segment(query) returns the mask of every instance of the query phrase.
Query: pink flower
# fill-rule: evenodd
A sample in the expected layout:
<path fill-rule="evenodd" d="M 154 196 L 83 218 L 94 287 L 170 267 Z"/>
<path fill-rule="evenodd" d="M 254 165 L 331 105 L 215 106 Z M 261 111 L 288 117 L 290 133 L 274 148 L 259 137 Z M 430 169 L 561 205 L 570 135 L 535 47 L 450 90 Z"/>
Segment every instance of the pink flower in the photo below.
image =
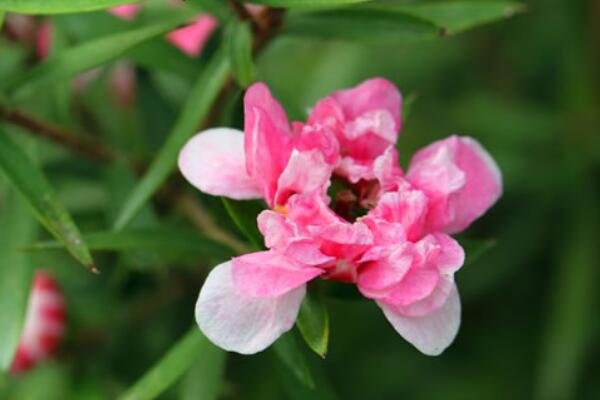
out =
<path fill-rule="evenodd" d="M 191 57 L 198 57 L 201 53 L 206 43 L 218 25 L 217 19 L 208 14 L 202 14 L 195 19 L 192 23 L 182 28 L 177 29 L 171 32 L 167 36 L 167 40 L 184 53 Z M 143 5 L 137 4 L 126 4 L 108 9 L 108 12 L 124 20 L 133 20 L 138 14 Z M 178 2 L 174 2 L 173 7 L 181 6 Z"/>
<path fill-rule="evenodd" d="M 271 209 L 262 212 L 257 219 L 267 250 L 237 257 L 216 267 L 210 274 L 201 291 L 196 307 L 196 318 L 200 328 L 208 338 L 224 349 L 249 354 L 263 350 L 293 326 L 306 290 L 306 283 L 317 277 L 354 284 L 365 297 L 375 300 L 397 332 L 425 354 L 438 355 L 454 340 L 460 323 L 460 303 L 453 275 L 463 264 L 464 252 L 458 243 L 448 235 L 464 229 L 491 206 L 501 195 L 501 177 L 495 162 L 474 139 L 454 136 L 434 143 L 416 153 L 406 176 L 398 165 L 395 144 L 401 125 L 401 97 L 394 85 L 382 78 L 367 80 L 354 88 L 338 92 L 318 102 L 307 122 L 289 122 L 284 111 L 263 83 L 249 87 L 245 97 L 245 132 L 227 128 L 210 129 L 192 138 L 181 151 L 178 165 L 184 176 L 195 186 L 206 193 L 238 199 L 264 198 Z"/>
<path fill-rule="evenodd" d="M 37 271 L 32 285 L 23 333 L 11 366 L 11 372 L 16 373 L 22 372 L 33 367 L 42 361 L 54 355 L 64 334 L 65 328 L 65 308 L 62 294 L 53 278 L 43 271 Z"/>
<path fill-rule="evenodd" d="M 119 6 L 113 7 L 108 10 L 110 13 L 120 18 L 127 20 L 131 20 L 135 18 L 139 12 L 141 8 L 141 4 L 125 4 Z"/>

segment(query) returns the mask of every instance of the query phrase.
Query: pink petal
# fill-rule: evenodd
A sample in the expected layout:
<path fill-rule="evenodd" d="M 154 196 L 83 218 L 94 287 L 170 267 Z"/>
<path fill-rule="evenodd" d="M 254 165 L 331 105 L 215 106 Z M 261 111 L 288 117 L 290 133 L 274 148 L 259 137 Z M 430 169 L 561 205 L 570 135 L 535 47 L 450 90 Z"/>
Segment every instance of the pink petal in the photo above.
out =
<path fill-rule="evenodd" d="M 263 191 L 263 195 L 269 206 L 274 206 L 275 194 L 279 177 L 287 165 L 292 149 L 292 137 L 287 117 L 281 106 L 272 96 L 266 85 L 262 83 L 256 83 L 248 89 L 244 98 L 245 110 L 245 142 L 246 166 L 248 174 L 256 179 Z"/>
<path fill-rule="evenodd" d="M 315 149 L 319 150 L 328 164 L 335 165 L 339 158 L 340 154 L 339 143 L 333 131 L 325 126 L 315 125 L 308 125 L 297 122 L 292 123 L 294 134 L 299 138 L 295 144 L 295 148 L 301 151 L 311 150 Z"/>
<path fill-rule="evenodd" d="M 36 45 L 37 55 L 40 61 L 44 61 L 50 54 L 53 44 L 53 27 L 50 20 L 44 20 L 38 28 L 36 36 Z"/>
<path fill-rule="evenodd" d="M 341 223 L 345 223 L 328 205 L 328 200 L 322 193 L 314 192 L 312 193 L 295 195 L 290 198 L 287 205 L 288 214 L 288 218 L 298 226 L 308 229 Z"/>
<path fill-rule="evenodd" d="M 180 153 L 179 158 L 179 169 L 188 181 L 203 192 L 218 196 L 224 196 L 236 199 L 244 199 L 261 198 L 261 193 L 255 182 L 247 174 L 245 168 L 245 158 L 243 146 L 243 132 L 227 128 L 213 128 L 198 134 L 188 141 Z"/>
<path fill-rule="evenodd" d="M 492 206 L 502 193 L 502 179 L 498 167 L 489 154 L 473 138 L 452 136 L 446 139 L 436 142 L 419 151 L 413 158 L 407 176 L 408 180 L 427 194 L 430 199 L 431 209 L 428 219 L 428 225 L 431 230 L 443 230 L 448 233 L 454 233 L 462 231 Z"/>
<path fill-rule="evenodd" d="M 118 63 L 112 71 L 109 77 L 109 83 L 111 95 L 113 96 L 117 104 L 123 107 L 131 107 L 135 101 L 136 89 L 136 76 L 134 67 L 131 64 L 122 62 L 123 63 Z"/>
<path fill-rule="evenodd" d="M 107 10 L 112 14 L 122 19 L 126 20 L 130 20 L 134 19 L 137 15 L 141 8 L 141 4 L 124 4 L 124 5 L 113 7 Z"/>
<path fill-rule="evenodd" d="M 418 317 L 426 315 L 443 306 L 455 285 L 453 276 L 444 275 L 440 275 L 437 285 L 433 291 L 426 297 L 418 301 L 405 305 L 397 305 L 393 307 L 396 312 L 408 317 Z"/>
<path fill-rule="evenodd" d="M 196 57 L 200 55 L 206 43 L 218 25 L 217 19 L 207 14 L 203 14 L 196 19 L 193 23 L 189 25 L 170 32 L 167 36 L 168 41 L 174 45 L 187 55 L 191 57 Z"/>
<path fill-rule="evenodd" d="M 324 272 L 320 269 L 304 265 L 282 255 L 272 251 L 262 251 L 237 257 L 232 260 L 232 275 L 235 286 L 246 295 L 259 298 L 276 298 L 298 287 L 303 285 L 308 281 Z"/>
<path fill-rule="evenodd" d="M 375 159 L 373 163 L 373 173 L 379 182 L 382 191 L 395 191 L 404 185 L 403 174 L 398 162 L 398 155 L 394 146 L 389 146 L 383 154 Z"/>
<path fill-rule="evenodd" d="M 330 165 L 326 163 L 320 151 L 316 150 L 302 151 L 293 150 L 287 165 L 278 179 L 276 196 L 275 200 L 276 204 L 285 204 L 290 196 L 295 193 L 310 193 L 316 191 L 324 193 L 328 185 L 332 169 Z"/>
<path fill-rule="evenodd" d="M 377 303 L 383 311 L 385 316 L 399 334 L 424 354 L 433 356 L 441 354 L 453 341 L 459 330 L 461 309 L 459 296 L 455 286 L 452 286 L 450 293 L 443 306 L 430 313 L 420 317 L 408 317 L 401 314 L 394 310 L 394 308 L 382 302 Z"/>
<path fill-rule="evenodd" d="M 390 289 L 389 292 L 382 300 L 388 304 L 395 306 L 404 306 L 413 304 L 426 298 L 431 295 L 437 286 L 440 278 L 439 272 L 433 268 L 419 268 L 413 267 L 403 276 L 401 280 Z"/>
<path fill-rule="evenodd" d="M 404 227 L 408 240 L 416 240 L 421 236 L 428 206 L 427 199 L 424 193 L 419 190 L 406 189 L 395 192 L 389 192 L 382 195 L 376 207 L 368 213 L 368 217 L 401 224 Z M 378 229 L 376 223 L 372 229 Z"/>
<path fill-rule="evenodd" d="M 401 120 L 400 116 L 401 102 L 400 94 L 394 85 L 390 82 L 380 78 L 375 78 L 364 82 L 353 88 L 337 92 L 317 103 L 309 119 L 309 124 L 326 126 L 336 133 L 343 154 L 350 158 L 339 171 L 343 176 L 351 171 L 353 175 L 352 182 L 357 181 L 356 175 L 359 171 L 352 167 L 353 160 L 364 166 L 370 167 L 373 160 L 380 155 L 391 145 L 395 144 L 400 128 Z M 366 174 L 362 179 L 371 179 Z"/>
<path fill-rule="evenodd" d="M 433 234 L 437 243 L 440 247 L 440 251 L 436 258 L 433 261 L 437 269 L 443 274 L 449 275 L 455 272 L 464 264 L 465 256 L 465 252 L 459 243 L 448 235 L 440 233 Z"/>
<path fill-rule="evenodd" d="M 226 350 L 246 354 L 253 354 L 261 351 L 268 347 L 284 333 L 293 327 L 302 301 L 306 292 L 306 286 L 302 285 L 276 298 L 258 298 L 249 296 L 243 293 L 234 285 L 232 277 L 232 262 L 226 262 L 214 268 L 209 275 L 201 291 L 196 305 L 195 316 L 200 330 L 216 345 Z"/>
<path fill-rule="evenodd" d="M 366 297 L 378 299 L 383 297 L 388 294 L 391 287 L 403 279 L 410 269 L 413 263 L 412 251 L 408 251 L 410 246 L 407 242 L 396 246 L 376 247 L 371 248 L 361 258 L 361 263 L 368 262 L 365 266 L 360 269 L 357 281 L 357 285 L 359 289 Z"/>
<path fill-rule="evenodd" d="M 65 327 L 65 308 L 63 296 L 52 277 L 41 271 L 37 271 L 34 277 L 29 300 L 23 333 L 11 366 L 11 372 L 16 373 L 21 372 L 34 366 L 41 361 L 50 357 L 55 353 L 64 335 Z"/>

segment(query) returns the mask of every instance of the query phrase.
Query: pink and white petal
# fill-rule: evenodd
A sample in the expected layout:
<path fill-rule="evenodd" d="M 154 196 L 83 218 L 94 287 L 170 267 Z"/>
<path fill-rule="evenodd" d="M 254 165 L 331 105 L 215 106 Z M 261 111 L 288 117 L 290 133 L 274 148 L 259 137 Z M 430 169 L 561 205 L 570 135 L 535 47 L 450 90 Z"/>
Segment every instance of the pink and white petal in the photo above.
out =
<path fill-rule="evenodd" d="M 232 262 L 226 262 L 215 267 L 209 275 L 200 293 L 195 310 L 195 317 L 201 331 L 216 345 L 228 351 L 232 351 L 244 354 L 253 354 L 264 350 L 282 335 L 293 327 L 302 301 L 306 292 L 306 286 L 302 285 L 276 298 L 258 298 L 249 296 L 243 293 L 234 285 L 232 275 Z"/>
<path fill-rule="evenodd" d="M 302 285 L 323 273 L 323 270 L 302 264 L 290 258 L 272 251 L 263 251 L 243 255 L 232 260 L 232 276 L 234 284 L 240 292 L 248 296 L 259 298 L 276 298 Z"/>
<path fill-rule="evenodd" d="M 443 306 L 446 302 L 451 292 L 455 286 L 454 278 L 453 275 L 440 275 L 437 285 L 430 295 L 419 301 L 404 306 L 398 305 L 394 307 L 395 311 L 407 317 L 419 317 L 424 316 Z"/>
<path fill-rule="evenodd" d="M 199 133 L 187 142 L 180 153 L 178 162 L 180 171 L 189 182 L 203 192 L 218 196 L 224 196 L 235 199 L 252 199 L 261 197 L 261 191 L 252 178 L 248 176 L 245 169 L 244 142 L 243 132 L 228 128 L 214 128 Z"/>
<path fill-rule="evenodd" d="M 126 4 L 118 6 L 108 9 L 108 12 L 122 19 L 126 20 L 130 20 L 134 19 L 137 15 L 141 8 L 141 4 Z"/>
<path fill-rule="evenodd" d="M 194 22 L 187 26 L 175 30 L 169 33 L 167 36 L 168 41 L 178 48 L 184 53 L 190 57 L 196 57 L 200 55 L 206 43 L 218 25 L 217 19 L 208 14 L 203 14 L 197 18 Z"/>
<path fill-rule="evenodd" d="M 272 96 L 265 84 L 261 83 L 256 83 L 247 90 L 244 100 L 245 108 L 245 139 L 244 143 L 247 173 L 255 179 L 260 186 L 265 199 L 270 206 L 275 206 L 275 194 L 277 190 L 277 181 L 288 163 L 292 149 L 292 136 L 287 118 L 281 106 Z"/>
<path fill-rule="evenodd" d="M 434 356 L 441 354 L 454 340 L 458 332 L 460 324 L 461 309 L 460 300 L 457 289 L 453 286 L 445 303 L 439 308 L 423 316 L 417 317 L 413 317 L 405 316 L 398 312 L 392 307 L 382 302 L 377 303 L 383 311 L 385 316 L 399 334 L 406 340 L 424 354 Z"/>
<path fill-rule="evenodd" d="M 498 167 L 489 154 L 473 138 L 452 136 L 446 139 L 433 143 L 416 153 L 411 162 L 407 177 L 411 183 L 425 192 L 430 199 L 431 209 L 428 219 L 428 224 L 431 230 L 442 230 L 448 233 L 455 233 L 463 230 L 492 206 L 502 193 L 502 181 L 500 172 Z"/>
<path fill-rule="evenodd" d="M 391 305 L 398 307 L 410 305 L 427 298 L 432 294 L 438 285 L 440 278 L 439 272 L 433 268 L 423 268 L 413 267 L 405 273 L 400 281 L 390 288 L 389 293 L 381 300 Z"/>
<path fill-rule="evenodd" d="M 302 151 L 300 152 L 294 149 L 291 154 L 290 158 L 287 165 L 280 176 L 277 182 L 277 190 L 274 204 L 285 205 L 291 195 L 297 193 L 310 193 L 315 191 L 324 193 L 329 184 L 329 180 L 332 170 L 331 166 L 325 161 L 323 156 L 319 150 Z"/>

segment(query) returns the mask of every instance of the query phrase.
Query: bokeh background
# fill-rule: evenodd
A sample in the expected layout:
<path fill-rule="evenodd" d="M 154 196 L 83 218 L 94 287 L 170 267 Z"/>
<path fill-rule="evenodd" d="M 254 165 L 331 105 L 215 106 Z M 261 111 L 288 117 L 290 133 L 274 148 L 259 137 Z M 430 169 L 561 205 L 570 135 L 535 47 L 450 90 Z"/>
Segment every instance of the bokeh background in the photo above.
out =
<path fill-rule="evenodd" d="M 373 302 L 328 298 L 331 332 L 328 356 L 323 360 L 305 350 L 319 390 L 302 389 L 270 351 L 250 357 L 227 354 L 224 382 L 217 390 L 222 399 L 596 399 L 600 398 L 600 251 L 600 3 L 593 0 L 530 0 L 524 14 L 458 35 L 414 44 L 291 37 L 276 37 L 258 58 L 258 77 L 268 83 L 293 119 L 304 119 L 307 109 L 321 96 L 378 75 L 395 81 L 408 103 L 399 146 L 403 166 L 418 147 L 453 133 L 477 138 L 497 160 L 504 175 L 505 194 L 492 210 L 460 237 L 487 241 L 490 247 L 456 274 L 463 303 L 462 327 L 456 341 L 441 357 L 425 357 L 396 334 Z M 134 220 L 133 227 L 171 230 L 198 249 L 190 254 L 170 254 L 168 246 L 94 254 L 102 273 L 96 277 L 79 266 L 62 250 L 31 252 L 32 264 L 54 273 L 68 301 L 68 334 L 57 357 L 22 376 L 0 378 L 0 397 L 10 399 L 112 399 L 132 384 L 190 328 L 196 295 L 209 268 L 232 254 L 228 248 L 191 233 L 194 228 L 190 214 L 166 189 Z M 126 106 L 112 100 L 106 82 L 113 65 L 107 66 L 74 98 L 68 83 L 56 85 L 18 106 L 74 131 L 92 132 L 107 145 L 140 162 L 153 159 L 189 90 L 195 69 L 204 59 L 187 60 L 163 43 L 159 43 L 162 60 L 172 62 L 175 68 L 150 68 L 137 57 L 123 57 L 136 67 L 136 99 Z M 108 230 L 137 177 L 123 162 L 99 163 L 72 154 L 55 145 L 31 138 L 18 128 L 0 121 L 0 125 L 35 156 L 84 232 Z M 102 12 L 55 17 L 57 46 L 65 46 L 119 28 L 121 22 Z M 219 380 L 219 368 L 199 363 L 160 398 L 201 398 L 203 379 Z M 35 62 L 30 49 L 1 35 L 0 40 L 0 81 Z M 227 215 L 220 200 L 198 194 L 176 177 L 170 181 L 177 191 L 193 196 L 219 227 L 244 240 Z M 240 126 L 242 120 L 239 88 L 215 119 L 215 123 Z M 0 181 L 3 200 L 12 196 L 5 181 Z M 219 42 L 212 38 L 204 52 L 213 52 Z M 11 234 L 10 227 L 3 226 L 0 239 Z M 40 230 L 35 240 L 49 238 Z M 8 211 L 0 202 L 0 214 Z"/>

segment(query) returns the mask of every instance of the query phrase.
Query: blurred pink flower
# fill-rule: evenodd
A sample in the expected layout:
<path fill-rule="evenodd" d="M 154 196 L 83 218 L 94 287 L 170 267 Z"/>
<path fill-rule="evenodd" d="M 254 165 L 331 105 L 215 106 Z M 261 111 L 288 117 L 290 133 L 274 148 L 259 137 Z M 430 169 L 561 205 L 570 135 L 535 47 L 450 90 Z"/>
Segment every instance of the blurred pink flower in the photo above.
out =
<path fill-rule="evenodd" d="M 113 7 L 108 10 L 112 14 L 123 19 L 128 20 L 134 19 L 138 13 L 141 8 L 141 4 L 124 4 L 124 5 Z"/>
<path fill-rule="evenodd" d="M 167 35 L 167 40 L 187 55 L 191 57 L 198 57 L 202 52 L 204 46 L 218 25 L 217 19 L 208 14 L 202 14 L 195 19 L 192 23 L 184 27 L 174 30 Z M 134 19 L 142 8 L 142 4 L 126 4 L 108 9 L 108 12 L 124 20 L 130 20 Z M 178 2 L 172 2 L 172 7 L 178 7 L 182 4 Z"/>
<path fill-rule="evenodd" d="M 62 294 L 54 279 L 45 272 L 37 271 L 34 277 L 30 294 L 26 317 L 22 335 L 10 369 L 14 373 L 20 373 L 33 367 L 42 361 L 53 356 L 56 352 L 65 332 L 65 307 Z"/>
<path fill-rule="evenodd" d="M 434 143 L 416 153 L 406 176 L 398 165 L 395 144 L 401 125 L 401 96 L 393 84 L 377 77 L 350 89 L 337 92 L 318 102 L 306 123 L 294 122 L 290 125 L 284 111 L 262 82 L 250 87 L 245 96 L 245 132 L 227 128 L 215 128 L 198 134 L 185 145 L 179 157 L 179 169 L 193 185 L 206 193 L 238 199 L 264 198 L 271 209 L 261 212 L 257 222 L 268 250 L 244 255 L 215 267 L 201 291 L 196 308 L 196 318 L 200 328 L 208 338 L 224 349 L 249 354 L 263 350 L 293 326 L 309 281 L 317 277 L 355 284 L 365 297 L 375 300 L 397 332 L 425 354 L 438 355 L 454 340 L 460 323 L 460 303 L 453 276 L 464 262 L 463 248 L 447 234 L 461 231 L 488 209 L 501 195 L 501 176 L 495 162 L 474 139 L 454 136 Z M 338 193 L 328 194 L 333 179 Z"/>

